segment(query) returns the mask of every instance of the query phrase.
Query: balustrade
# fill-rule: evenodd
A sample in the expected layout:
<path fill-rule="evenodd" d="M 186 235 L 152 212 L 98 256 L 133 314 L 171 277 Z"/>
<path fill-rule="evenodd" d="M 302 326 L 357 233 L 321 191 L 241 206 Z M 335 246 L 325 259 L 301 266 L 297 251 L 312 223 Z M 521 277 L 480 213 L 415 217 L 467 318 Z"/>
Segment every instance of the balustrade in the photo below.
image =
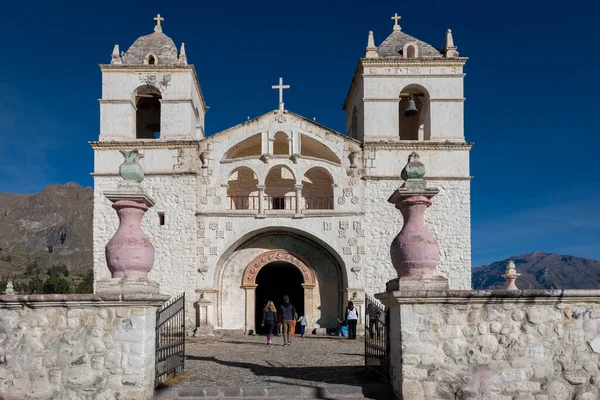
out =
<path fill-rule="evenodd" d="M 264 196 L 263 198 L 265 210 L 296 210 L 296 196 L 291 195 L 289 196 Z M 228 196 L 228 209 L 233 210 L 259 210 L 259 196 Z M 327 196 L 310 196 L 310 197 L 301 197 L 301 209 L 318 210 L 333 209 L 333 197 Z"/>

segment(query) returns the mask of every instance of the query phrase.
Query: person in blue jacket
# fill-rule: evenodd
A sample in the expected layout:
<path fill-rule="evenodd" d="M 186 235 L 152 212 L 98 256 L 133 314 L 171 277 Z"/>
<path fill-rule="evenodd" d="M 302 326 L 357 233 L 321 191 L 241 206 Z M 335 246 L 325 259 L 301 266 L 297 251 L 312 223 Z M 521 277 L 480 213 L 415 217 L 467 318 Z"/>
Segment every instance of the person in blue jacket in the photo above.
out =
<path fill-rule="evenodd" d="M 266 305 L 263 311 L 262 327 L 267 327 L 267 343 L 268 347 L 272 347 L 272 340 L 273 330 L 276 324 L 277 319 L 277 315 L 276 308 L 273 302 L 269 300 Z"/>

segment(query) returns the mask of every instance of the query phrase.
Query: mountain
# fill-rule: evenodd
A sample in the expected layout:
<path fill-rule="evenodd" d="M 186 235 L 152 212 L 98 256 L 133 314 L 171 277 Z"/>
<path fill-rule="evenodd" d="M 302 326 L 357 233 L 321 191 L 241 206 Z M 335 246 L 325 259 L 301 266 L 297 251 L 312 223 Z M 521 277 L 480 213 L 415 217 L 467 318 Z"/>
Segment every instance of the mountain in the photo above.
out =
<path fill-rule="evenodd" d="M 512 259 L 516 266 L 517 272 L 521 274 L 516 283 L 520 289 L 597 289 L 600 285 L 600 262 L 595 260 L 573 256 L 539 252 L 524 254 L 473 269 L 472 276 L 472 284 L 474 289 L 495 289 L 502 288 L 506 281 L 502 276 L 505 272 L 507 261 Z"/>
<path fill-rule="evenodd" d="M 28 265 L 37 264 L 39 271 L 45 271 L 51 266 L 64 264 L 71 274 L 83 274 L 92 268 L 92 230 L 93 190 L 88 187 L 84 188 L 76 183 L 67 183 L 48 186 L 38 193 L 29 195 L 4 193 L 0 193 L 0 277 L 15 274 L 23 274 Z"/>

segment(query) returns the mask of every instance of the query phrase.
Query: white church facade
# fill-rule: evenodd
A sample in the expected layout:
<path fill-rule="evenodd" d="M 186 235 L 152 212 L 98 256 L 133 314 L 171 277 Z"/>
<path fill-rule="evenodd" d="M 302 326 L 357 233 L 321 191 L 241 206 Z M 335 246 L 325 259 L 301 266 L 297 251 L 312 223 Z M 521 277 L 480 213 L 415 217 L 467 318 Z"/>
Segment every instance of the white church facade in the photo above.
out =
<path fill-rule="evenodd" d="M 145 156 L 141 161 L 146 176 L 141 185 L 157 204 L 144 215 L 142 228 L 156 248 L 155 264 L 149 278 L 159 283 L 161 294 L 177 295 L 185 291 L 187 328 L 204 334 L 220 330 L 255 332 L 260 325 L 257 321 L 265 298 L 279 303 L 284 293 L 307 318 L 310 328 L 335 328 L 349 299 L 362 311 L 365 296 L 384 291 L 386 282 L 396 276 L 389 255 L 390 244 L 402 227 L 402 215 L 386 199 L 402 184 L 401 173 L 410 153 L 417 152 L 426 166 L 428 185 L 441 189 L 426 214 L 427 223 L 440 244 L 440 263 L 435 273 L 449 278 L 450 289 L 471 289 L 470 185 L 469 154 L 472 143 L 465 142 L 463 118 L 463 67 L 467 59 L 459 57 L 448 30 L 444 49 L 437 49 L 402 32 L 395 16 L 392 33 L 377 47 L 370 32 L 364 57 L 359 61 L 344 103 L 347 130 L 342 134 L 287 110 L 282 100 L 283 81 L 275 86 L 280 96 L 279 108 L 212 135 L 205 134 L 204 121 L 207 109 L 195 68 L 188 63 L 183 43 L 179 51 L 172 39 L 163 33 L 159 15 L 154 33 L 141 37 L 122 55 L 116 45 L 110 64 L 101 64 L 102 82 L 100 140 L 90 143 L 94 151 L 94 279 L 110 277 L 103 249 L 118 227 L 118 218 L 104 192 L 116 189 L 119 181 L 120 150 L 138 149 Z"/>

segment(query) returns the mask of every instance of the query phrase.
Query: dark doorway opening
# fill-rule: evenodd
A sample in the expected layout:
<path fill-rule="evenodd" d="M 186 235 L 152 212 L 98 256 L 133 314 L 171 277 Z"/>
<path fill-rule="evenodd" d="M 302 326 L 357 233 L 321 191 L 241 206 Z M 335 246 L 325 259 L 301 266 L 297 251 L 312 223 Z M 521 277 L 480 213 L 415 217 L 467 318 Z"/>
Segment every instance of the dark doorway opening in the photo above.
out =
<path fill-rule="evenodd" d="M 264 306 L 268 300 L 272 300 L 278 311 L 283 301 L 283 296 L 288 295 L 299 316 L 304 313 L 304 290 L 302 286 L 303 280 L 302 274 L 298 268 L 291 264 L 283 262 L 274 262 L 263 267 L 259 272 L 256 279 L 257 288 L 255 293 L 256 295 L 255 316 L 256 316 L 255 324 L 258 334 L 266 334 L 266 329 L 261 327 Z M 295 330 L 299 331 L 299 326 L 297 325 Z"/>

